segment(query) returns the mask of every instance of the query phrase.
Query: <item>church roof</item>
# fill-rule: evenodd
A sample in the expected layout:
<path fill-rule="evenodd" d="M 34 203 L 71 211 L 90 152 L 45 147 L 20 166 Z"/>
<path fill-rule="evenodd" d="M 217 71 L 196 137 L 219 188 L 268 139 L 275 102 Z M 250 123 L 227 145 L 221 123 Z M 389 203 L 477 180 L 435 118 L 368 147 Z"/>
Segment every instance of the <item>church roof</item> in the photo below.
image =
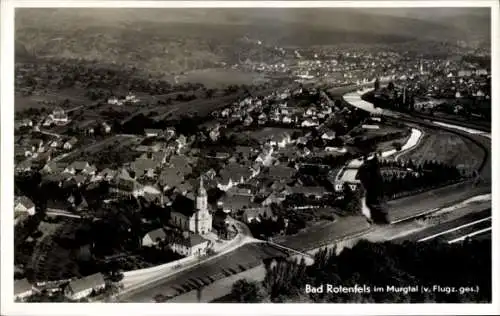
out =
<path fill-rule="evenodd" d="M 185 216 L 190 217 L 196 212 L 194 201 L 182 195 L 178 195 L 173 202 L 172 207 L 173 211 L 185 215 Z"/>

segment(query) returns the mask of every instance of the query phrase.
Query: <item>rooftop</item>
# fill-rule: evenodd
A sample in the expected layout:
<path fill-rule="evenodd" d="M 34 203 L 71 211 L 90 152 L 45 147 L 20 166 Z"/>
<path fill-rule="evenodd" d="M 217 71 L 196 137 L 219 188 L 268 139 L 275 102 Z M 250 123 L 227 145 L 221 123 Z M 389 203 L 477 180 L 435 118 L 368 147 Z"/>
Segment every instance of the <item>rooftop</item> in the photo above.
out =
<path fill-rule="evenodd" d="M 90 275 L 86 277 L 72 281 L 70 282 L 69 286 L 73 293 L 78 293 L 85 290 L 90 288 L 94 288 L 98 286 L 101 286 L 105 284 L 104 276 L 100 273 L 95 273 L 97 274 Z"/>

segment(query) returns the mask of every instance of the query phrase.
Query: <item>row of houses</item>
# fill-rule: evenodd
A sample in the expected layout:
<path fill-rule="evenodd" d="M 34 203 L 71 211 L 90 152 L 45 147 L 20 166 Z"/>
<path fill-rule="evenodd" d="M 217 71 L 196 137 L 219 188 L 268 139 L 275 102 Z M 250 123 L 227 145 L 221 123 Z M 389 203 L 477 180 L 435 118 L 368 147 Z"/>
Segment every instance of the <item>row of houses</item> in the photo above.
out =
<path fill-rule="evenodd" d="M 107 285 L 103 273 L 97 273 L 82 278 L 71 280 L 68 283 L 64 288 L 64 294 L 68 299 L 77 300 L 87 297 L 93 293 L 97 293 L 105 289 Z M 15 300 L 23 301 L 36 293 L 41 293 L 45 286 L 32 285 L 27 279 L 22 279 L 14 281 L 14 294 Z M 59 290 L 61 288 L 57 286 L 51 289 Z M 47 292 L 53 292 L 52 290 Z"/>

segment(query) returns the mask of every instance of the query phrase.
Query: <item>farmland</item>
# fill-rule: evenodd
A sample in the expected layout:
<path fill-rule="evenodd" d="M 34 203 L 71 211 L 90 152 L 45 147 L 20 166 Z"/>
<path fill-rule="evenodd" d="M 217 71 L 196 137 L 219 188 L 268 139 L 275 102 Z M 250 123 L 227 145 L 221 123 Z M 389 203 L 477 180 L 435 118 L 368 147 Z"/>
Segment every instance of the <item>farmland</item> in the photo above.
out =
<path fill-rule="evenodd" d="M 183 75 L 177 76 L 178 83 L 191 82 L 198 82 L 209 88 L 219 88 L 224 86 L 236 84 L 237 85 L 245 85 L 262 84 L 268 82 L 268 80 L 263 74 L 251 72 L 245 72 L 237 70 L 212 68 L 208 69 L 196 70 L 188 72 Z"/>
<path fill-rule="evenodd" d="M 411 150 L 401 156 L 402 159 L 411 159 L 417 164 L 423 163 L 426 160 L 436 160 L 451 165 L 455 165 L 460 169 L 468 171 L 477 169 L 480 165 L 484 158 L 484 153 L 479 147 L 469 140 L 452 133 L 440 131 L 437 131 L 432 133 L 426 133 L 418 146 Z"/>

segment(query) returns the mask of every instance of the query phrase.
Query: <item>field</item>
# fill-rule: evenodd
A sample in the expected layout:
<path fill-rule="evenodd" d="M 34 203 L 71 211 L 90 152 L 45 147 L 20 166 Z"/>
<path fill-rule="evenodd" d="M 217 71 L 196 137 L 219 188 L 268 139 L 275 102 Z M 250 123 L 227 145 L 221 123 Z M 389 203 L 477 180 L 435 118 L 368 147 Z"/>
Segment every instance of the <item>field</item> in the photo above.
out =
<path fill-rule="evenodd" d="M 371 227 L 364 216 L 348 216 L 326 224 L 320 224 L 307 228 L 295 235 L 277 238 L 273 241 L 284 246 L 301 251 L 306 251 L 321 247 L 340 239 L 346 236 L 359 233 L 366 231 Z"/>
<path fill-rule="evenodd" d="M 426 160 L 436 160 L 445 163 L 457 166 L 459 169 L 470 170 L 474 170 L 478 168 L 484 157 L 484 152 L 479 147 L 469 140 L 452 133 L 439 131 L 440 132 L 434 131 L 431 133 L 425 133 L 419 145 L 401 156 L 402 159 L 412 159 L 418 164 L 423 162 Z"/>
<path fill-rule="evenodd" d="M 83 159 L 87 159 L 100 152 L 107 148 L 109 146 L 114 146 L 113 148 L 115 151 L 126 146 L 138 145 L 142 139 L 138 137 L 122 135 L 115 135 L 117 136 L 110 137 L 86 147 L 73 151 L 66 155 L 60 157 L 58 160 L 62 161 L 71 162 L 76 160 L 80 158 Z"/>
<path fill-rule="evenodd" d="M 56 107 L 61 105 L 65 100 L 69 101 L 67 108 L 73 108 L 82 105 L 91 103 L 92 101 L 85 97 L 84 93 L 84 89 L 74 88 L 69 89 L 65 89 L 54 92 L 49 91 L 42 95 L 38 95 L 24 96 L 17 93 L 15 95 L 15 111 L 17 112 L 25 110 L 31 108 L 36 108 L 40 109 L 43 108 L 52 109 Z"/>
<path fill-rule="evenodd" d="M 230 85 L 247 85 L 262 84 L 268 82 L 268 79 L 262 74 L 254 72 L 245 72 L 237 70 L 217 68 L 208 69 L 196 70 L 188 72 L 183 75 L 177 76 L 178 83 L 189 83 L 195 82 L 203 84 L 208 88 L 218 88 Z"/>

